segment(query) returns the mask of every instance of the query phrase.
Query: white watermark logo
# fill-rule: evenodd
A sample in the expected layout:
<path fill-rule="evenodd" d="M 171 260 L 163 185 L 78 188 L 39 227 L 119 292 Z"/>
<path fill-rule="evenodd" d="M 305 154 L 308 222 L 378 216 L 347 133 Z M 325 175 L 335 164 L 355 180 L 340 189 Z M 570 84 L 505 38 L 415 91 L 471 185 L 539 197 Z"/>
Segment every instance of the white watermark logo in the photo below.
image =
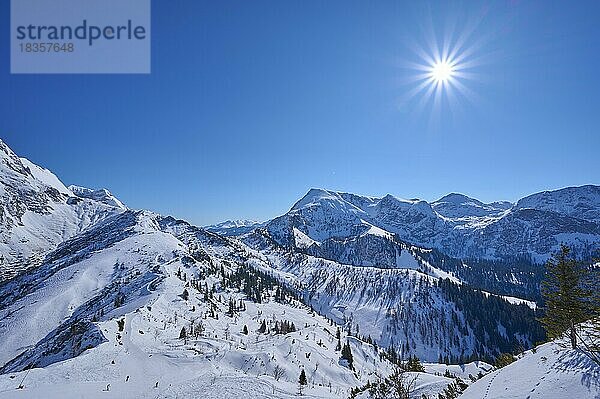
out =
<path fill-rule="evenodd" d="M 11 73 L 150 73 L 150 0 L 11 0 Z"/>

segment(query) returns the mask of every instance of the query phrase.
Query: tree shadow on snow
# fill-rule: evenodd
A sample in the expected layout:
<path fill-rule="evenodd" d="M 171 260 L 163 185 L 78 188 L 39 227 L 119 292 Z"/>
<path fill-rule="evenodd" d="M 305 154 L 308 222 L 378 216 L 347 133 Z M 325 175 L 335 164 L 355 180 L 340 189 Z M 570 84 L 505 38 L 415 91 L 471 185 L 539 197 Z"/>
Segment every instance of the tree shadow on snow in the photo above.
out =
<path fill-rule="evenodd" d="M 574 350 L 572 349 L 555 350 L 560 352 L 557 361 L 549 368 L 566 373 L 573 372 L 582 373 L 581 383 L 589 389 L 594 388 L 600 390 L 600 366 L 588 357 L 584 349 L 579 348 Z"/>

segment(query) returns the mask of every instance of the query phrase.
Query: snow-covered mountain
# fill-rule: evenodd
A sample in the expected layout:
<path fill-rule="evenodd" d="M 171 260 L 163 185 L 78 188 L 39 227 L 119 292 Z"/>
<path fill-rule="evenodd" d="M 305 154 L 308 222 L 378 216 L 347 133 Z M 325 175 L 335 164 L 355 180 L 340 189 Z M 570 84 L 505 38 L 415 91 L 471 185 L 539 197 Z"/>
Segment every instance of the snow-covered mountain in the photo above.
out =
<path fill-rule="evenodd" d="M 394 347 L 405 358 L 411 353 L 427 361 L 435 361 L 441 358 L 456 361 L 477 358 L 492 358 L 512 347 L 529 347 L 544 335 L 534 320 L 533 304 L 524 301 L 492 296 L 482 291 L 461 285 L 461 281 L 451 274 L 430 264 L 423 256 L 422 249 L 410 246 L 397 246 L 395 256 L 395 267 L 356 266 L 284 248 L 272 240 L 268 232 L 259 230 L 242 237 L 242 241 L 255 250 L 257 256 L 247 260 L 255 267 L 270 271 L 283 280 L 300 288 L 309 303 L 322 314 L 351 330 L 373 339 L 382 345 Z M 498 324 L 510 327 L 499 335 Z M 464 306 L 465 302 L 474 306 Z"/>
<path fill-rule="evenodd" d="M 127 207 L 124 204 L 110 193 L 107 189 L 103 189 L 93 190 L 88 188 L 72 185 L 71 184 L 68 188 L 73 194 L 81 198 L 85 198 L 93 200 L 98 202 L 103 203 L 112 207 L 119 208 L 126 211 Z"/>
<path fill-rule="evenodd" d="M 455 193 L 451 193 L 433 202 L 432 207 L 438 214 L 446 218 L 462 220 L 470 218 L 493 217 L 498 217 L 515 205 L 507 201 L 503 201 L 486 204 L 476 199 L 471 198 L 461 194 Z"/>
<path fill-rule="evenodd" d="M 391 372 L 392 366 L 375 346 L 347 333 L 341 324 L 341 343 L 348 342 L 353 354 L 353 369 L 340 359 L 334 322 L 318 314 L 295 296 L 302 292 L 303 278 L 274 268 L 273 261 L 284 263 L 287 253 L 264 255 L 239 242 L 190 225 L 186 222 L 148 212 L 127 210 L 112 216 L 65 242 L 49 253 L 42 265 L 0 285 L 0 364 L 0 391 L 4 397 L 46 398 L 79 396 L 132 398 L 164 396 L 169 397 L 291 397 L 296 396 L 298 375 L 304 369 L 310 384 L 304 388 L 312 397 L 346 398 L 352 388 Z M 453 380 L 441 375 L 418 373 L 419 392 L 434 395 Z M 337 265 L 340 272 L 349 273 L 355 267 Z M 284 322 L 295 327 L 289 332 L 280 332 Z M 319 269 L 298 267 L 308 276 Z M 471 366 L 474 370 L 489 370 L 489 365 Z M 307 259 L 311 264 L 320 260 Z"/>
<path fill-rule="evenodd" d="M 243 229 L 229 237 L 154 212 L 130 210 L 108 191 L 65 186 L 51 172 L 17 156 L 1 141 L 1 224 L 4 280 L 0 281 L 0 397 L 34 398 L 91 397 L 115 398 L 196 397 L 284 398 L 297 396 L 299 374 L 304 370 L 308 384 L 302 388 L 309 397 L 346 398 L 354 388 L 380 379 L 390 373 L 398 360 L 414 354 L 427 361 L 425 373 L 417 373 L 415 394 L 434 398 L 456 379 L 443 373 L 446 367 L 470 384 L 477 379 L 469 377 L 491 371 L 489 363 L 471 361 L 530 346 L 543 337 L 534 313 L 535 303 L 467 286 L 462 273 L 476 266 L 402 239 L 400 232 L 426 235 L 440 224 L 504 220 L 513 212 L 530 212 L 505 203 L 486 204 L 454 194 L 431 205 L 425 201 L 367 197 L 313 189 L 286 214 L 265 224 L 231 222 L 214 229 Z M 341 359 L 340 345 L 348 345 L 354 360 Z M 469 362 L 458 367 L 441 363 Z M 578 217 L 574 207 L 564 210 Z M 526 275 L 512 275 L 516 281 Z"/>
<path fill-rule="evenodd" d="M 0 201 L 3 205 L 0 209 L 0 281 L 12 277 L 22 270 L 39 265 L 47 253 L 62 242 L 101 221 L 124 210 L 123 204 L 106 202 L 90 196 L 81 196 L 82 192 L 75 193 L 65 187 L 53 173 L 23 158 L 19 158 L 7 145 L 0 140 Z"/>
<path fill-rule="evenodd" d="M 335 326 L 287 294 L 274 301 L 275 288 L 260 290 L 261 301 L 251 301 L 238 287 L 233 278 L 242 266 L 243 245 L 182 222 L 147 212 L 125 211 L 72 238 L 50 254 L 45 263 L 34 272 L 25 273 L 2 286 L 0 334 L 0 363 L 4 364 L 0 381 L 2 396 L 31 398 L 84 396 L 123 397 L 229 397 L 246 394 L 261 397 L 289 397 L 294 396 L 300 371 L 304 369 L 313 386 L 305 388 L 318 397 L 340 397 L 375 373 L 389 371 L 391 366 L 385 359 L 379 359 L 373 347 L 351 337 L 347 339 L 354 349 L 354 372 L 338 360 L 340 355 L 335 350 Z M 294 331 L 283 334 L 276 332 L 283 321 L 295 325 Z M 15 383 L 25 377 L 24 390 L 15 389 Z M 259 330 L 263 322 L 268 330 Z"/>
<path fill-rule="evenodd" d="M 0 373 L 0 390 L 8 397 L 96 396 L 121 397 L 195 397 L 221 397 L 226 396 L 295 397 L 298 374 L 305 369 L 311 386 L 304 388 L 314 397 L 347 397 L 351 388 L 389 373 L 393 367 L 380 350 L 360 337 L 375 338 L 380 345 L 390 345 L 392 337 L 406 339 L 395 348 L 433 358 L 446 349 L 452 356 L 460 355 L 460 345 L 471 349 L 477 338 L 465 321 L 473 318 L 457 308 L 434 283 L 435 278 L 417 270 L 360 268 L 279 250 L 259 252 L 240 242 L 194 227 L 183 221 L 143 211 L 127 210 L 104 220 L 50 252 L 42 265 L 0 285 Z M 454 380 L 440 375 L 417 373 L 420 394 L 435 395 Z M 353 371 L 342 361 L 336 347 L 336 323 L 341 330 L 341 341 L 350 343 L 354 357 Z M 277 332 L 284 321 L 297 327 L 286 333 Z M 469 368 L 485 372 L 491 368 L 484 364 Z M 434 328 L 433 318 L 448 328 Z M 514 307 L 499 299 L 507 309 Z"/>
<path fill-rule="evenodd" d="M 274 240 L 287 247 L 325 246 L 328 240 L 342 240 L 368 235 L 392 234 L 402 241 L 428 248 L 435 248 L 450 256 L 463 259 L 469 258 L 502 259 L 526 256 L 538 261 L 545 260 L 563 241 L 586 255 L 600 244 L 600 224 L 597 219 L 600 208 L 600 186 L 583 186 L 536 194 L 525 198 L 513 204 L 506 202 L 497 202 L 486 204 L 460 194 L 450 194 L 432 203 L 421 200 L 402 200 L 389 195 L 380 198 L 316 189 L 312 189 L 285 214 L 267 223 L 265 227 Z"/>
<path fill-rule="evenodd" d="M 241 220 L 229 220 L 215 224 L 211 225 L 203 226 L 207 230 L 221 235 L 228 236 L 237 236 L 242 235 L 264 225 L 264 222 L 254 221 L 256 220 L 239 219 Z"/>

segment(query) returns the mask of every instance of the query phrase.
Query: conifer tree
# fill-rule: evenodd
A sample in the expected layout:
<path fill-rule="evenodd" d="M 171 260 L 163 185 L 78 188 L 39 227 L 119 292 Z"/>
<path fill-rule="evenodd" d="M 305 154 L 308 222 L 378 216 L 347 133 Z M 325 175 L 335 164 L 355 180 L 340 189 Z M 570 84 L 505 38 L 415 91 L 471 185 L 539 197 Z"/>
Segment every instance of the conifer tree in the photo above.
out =
<path fill-rule="evenodd" d="M 348 362 L 349 368 L 353 370 L 353 357 L 349 343 L 350 342 L 346 342 L 343 347 L 342 350 L 341 354 L 341 358 L 346 360 Z"/>
<path fill-rule="evenodd" d="M 591 301 L 592 295 L 591 291 L 585 286 L 587 269 L 570 254 L 570 248 L 562 244 L 560 251 L 552 256 L 546 265 L 546 275 L 542 285 L 542 293 L 545 303 L 545 315 L 540 319 L 545 329 L 549 338 L 557 338 L 569 330 L 572 348 L 577 348 L 577 341 L 575 325 L 592 317 Z"/>
<path fill-rule="evenodd" d="M 304 369 L 302 369 L 299 378 L 299 384 L 304 386 L 307 385 L 307 378 Z"/>
<path fill-rule="evenodd" d="M 303 396 L 303 389 L 307 384 L 307 380 L 306 375 L 304 369 L 302 369 L 298 382 L 298 394 L 299 396 Z"/>
<path fill-rule="evenodd" d="M 419 358 L 415 355 L 413 356 L 409 356 L 408 360 L 404 368 L 408 371 L 419 372 L 423 372 L 425 371 L 424 367 L 421 363 Z"/>
<path fill-rule="evenodd" d="M 227 314 L 231 317 L 233 317 L 235 314 L 235 306 L 232 298 L 230 298 L 229 301 L 228 306 L 228 310 Z"/>
<path fill-rule="evenodd" d="M 265 333 L 267 328 L 266 325 L 265 320 L 263 320 L 260 327 L 259 328 L 258 332 L 262 334 L 263 333 Z"/>

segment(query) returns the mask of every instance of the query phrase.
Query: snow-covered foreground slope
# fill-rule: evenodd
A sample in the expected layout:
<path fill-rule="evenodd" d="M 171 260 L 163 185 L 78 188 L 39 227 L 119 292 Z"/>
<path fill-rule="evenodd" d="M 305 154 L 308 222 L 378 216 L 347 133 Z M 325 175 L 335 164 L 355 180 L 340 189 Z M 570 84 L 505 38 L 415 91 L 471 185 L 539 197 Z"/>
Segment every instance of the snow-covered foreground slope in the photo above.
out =
<path fill-rule="evenodd" d="M 527 351 L 515 362 L 487 375 L 470 386 L 461 397 L 461 399 L 593 399 L 600 399 L 600 366 L 594 363 L 579 350 L 568 349 L 566 342 L 551 342 L 539 346 L 535 352 Z"/>
<path fill-rule="evenodd" d="M 346 398 L 352 388 L 389 373 L 393 366 L 378 354 L 374 346 L 342 332 L 340 341 L 350 343 L 354 359 L 352 371 L 337 352 L 336 325 L 293 298 L 291 292 L 278 299 L 278 286 L 261 290 L 260 301 L 250 299 L 246 290 L 255 288 L 236 282 L 247 261 L 253 252 L 241 244 L 174 220 L 146 212 L 129 211 L 89 232 L 85 239 L 66 243 L 67 251 L 52 253 L 52 263 L 42 266 L 41 272 L 30 280 L 13 280 L 13 294 L 0 303 L 3 323 L 0 329 L 2 363 L 7 362 L 0 377 L 0 398 L 62 398 L 67 397 L 162 398 L 283 398 L 296 396 L 300 371 L 305 370 L 309 384 L 303 389 L 307 397 Z M 439 375 L 418 373 L 417 392 L 433 395 L 445 388 L 453 380 Z M 295 326 L 294 331 L 276 333 L 284 321 Z"/>
<path fill-rule="evenodd" d="M 305 390 L 313 397 L 345 397 L 349 388 L 359 382 L 354 373 L 338 364 L 333 335 L 325 330 L 328 326 L 325 320 L 310 314 L 306 308 L 293 308 L 272 303 L 261 305 L 248 303 L 246 311 L 234 318 L 221 315 L 220 320 L 207 320 L 200 317 L 207 309 L 197 300 L 185 301 L 174 293 L 183 291 L 184 284 L 174 276 L 164 282 L 166 290 L 147 299 L 147 307 L 124 315 L 126 321 L 123 333 L 119 331 L 115 320 L 99 323 L 99 328 L 108 341 L 76 358 L 41 369 L 33 369 L 25 381 L 23 390 L 14 390 L 26 372 L 20 373 L 13 379 L 11 374 L 0 377 L 0 397 L 46 398 L 51 397 L 87 397 L 144 398 L 148 397 L 189 398 L 258 397 L 271 398 L 295 396 L 296 381 L 303 367 L 312 385 Z M 300 327 L 297 332 L 279 336 L 258 333 L 260 312 L 267 317 L 286 318 Z M 387 370 L 386 364 L 374 358 L 373 351 L 355 350 L 358 373 L 365 377 L 377 370 Z M 178 338 L 182 327 L 188 327 L 194 318 L 207 329 L 203 336 L 185 341 Z M 168 265 L 173 273 L 183 264 L 175 262 Z M 278 364 L 282 371 L 278 382 L 273 375 Z M 242 334 L 242 325 L 248 325 L 249 335 Z M 191 303 L 196 304 L 196 312 L 190 312 Z M 109 383 L 111 391 L 103 392 Z"/>

